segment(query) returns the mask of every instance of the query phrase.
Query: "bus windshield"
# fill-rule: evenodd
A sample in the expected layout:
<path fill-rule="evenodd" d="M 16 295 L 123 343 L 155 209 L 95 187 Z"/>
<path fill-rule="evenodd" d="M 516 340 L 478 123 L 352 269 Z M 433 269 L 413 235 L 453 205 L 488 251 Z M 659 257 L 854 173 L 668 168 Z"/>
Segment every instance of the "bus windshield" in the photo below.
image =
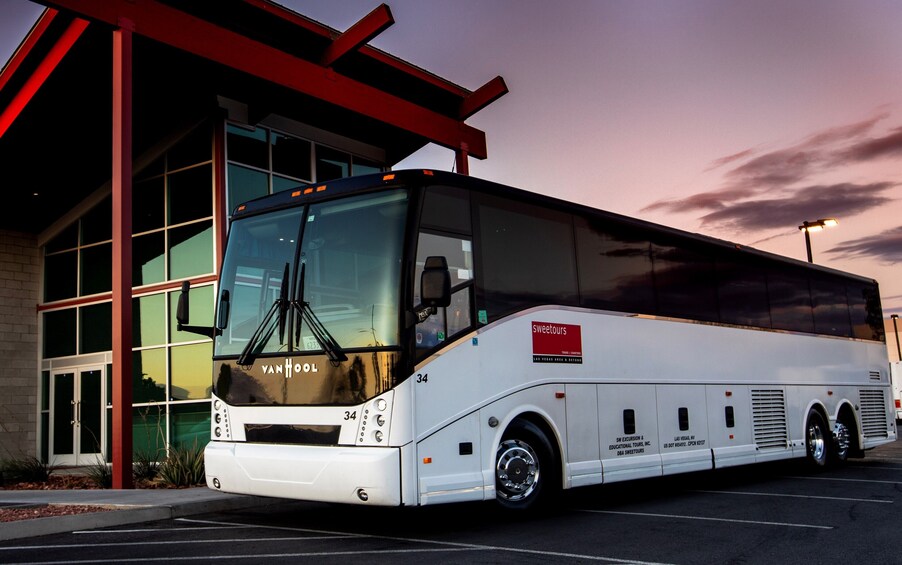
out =
<path fill-rule="evenodd" d="M 327 353 L 333 358 L 343 355 L 342 350 L 398 346 L 399 341 L 401 256 L 407 208 L 407 192 L 402 189 L 355 196 L 247 217 L 233 222 L 223 266 L 220 293 L 219 326 L 223 332 L 215 340 L 215 356 L 240 356 L 251 364 L 257 355 L 280 354 Z"/>

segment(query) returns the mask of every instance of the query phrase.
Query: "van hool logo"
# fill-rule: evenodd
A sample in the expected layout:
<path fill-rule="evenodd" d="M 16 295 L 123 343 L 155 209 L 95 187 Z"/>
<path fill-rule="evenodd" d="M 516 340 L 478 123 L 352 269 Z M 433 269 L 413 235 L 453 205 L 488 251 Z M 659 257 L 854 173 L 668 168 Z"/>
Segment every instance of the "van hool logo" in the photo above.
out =
<path fill-rule="evenodd" d="M 284 365 L 278 365 L 266 364 L 262 365 L 262 370 L 264 374 L 284 374 L 286 379 L 290 379 L 295 373 L 299 374 L 304 373 L 317 373 L 318 369 L 315 363 L 294 363 L 292 359 L 288 357 L 285 361 Z"/>

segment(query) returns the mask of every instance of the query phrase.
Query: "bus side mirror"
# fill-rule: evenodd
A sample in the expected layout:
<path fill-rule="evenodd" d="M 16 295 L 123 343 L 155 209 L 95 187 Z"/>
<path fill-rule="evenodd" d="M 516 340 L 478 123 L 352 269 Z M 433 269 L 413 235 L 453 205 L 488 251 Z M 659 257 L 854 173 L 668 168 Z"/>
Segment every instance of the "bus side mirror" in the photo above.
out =
<path fill-rule="evenodd" d="M 186 325 L 189 323 L 189 297 L 190 283 L 187 281 L 183 281 L 178 301 L 176 317 L 179 326 Z"/>
<path fill-rule="evenodd" d="M 423 271 L 421 275 L 421 304 L 426 307 L 432 308 L 449 306 L 451 299 L 451 280 L 446 258 L 441 256 L 431 256 L 426 259 Z"/>
<path fill-rule="evenodd" d="M 216 328 L 221 331 L 226 328 L 228 324 L 230 311 L 230 295 L 228 289 L 221 290 L 217 323 Z"/>

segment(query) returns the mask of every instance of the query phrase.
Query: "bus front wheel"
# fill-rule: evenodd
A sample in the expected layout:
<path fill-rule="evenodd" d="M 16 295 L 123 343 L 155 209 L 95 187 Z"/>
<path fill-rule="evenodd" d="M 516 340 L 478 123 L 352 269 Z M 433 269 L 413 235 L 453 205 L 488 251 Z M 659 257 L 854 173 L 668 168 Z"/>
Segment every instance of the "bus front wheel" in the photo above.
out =
<path fill-rule="evenodd" d="M 806 427 L 806 439 L 807 457 L 810 463 L 816 467 L 823 467 L 827 464 L 832 434 L 828 429 L 825 421 L 822 415 L 816 410 L 812 410 L 809 414 Z"/>
<path fill-rule="evenodd" d="M 553 451 L 550 442 L 542 431 L 532 423 L 524 420 L 515 420 L 505 432 L 497 451 L 495 471 L 496 483 L 496 498 L 502 507 L 518 510 L 534 509 L 547 502 L 555 489 Z"/>

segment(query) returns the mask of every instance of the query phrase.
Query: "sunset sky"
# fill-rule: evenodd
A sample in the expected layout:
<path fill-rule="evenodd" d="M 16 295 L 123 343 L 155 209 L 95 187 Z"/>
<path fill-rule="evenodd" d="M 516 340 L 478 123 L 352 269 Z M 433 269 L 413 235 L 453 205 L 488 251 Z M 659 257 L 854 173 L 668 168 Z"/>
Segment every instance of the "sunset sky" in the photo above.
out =
<path fill-rule="evenodd" d="M 814 262 L 879 280 L 885 315 L 902 311 L 902 1 L 765 0 L 603 1 L 470 0 L 388 0 L 396 23 L 370 43 L 375 46 L 472 90 L 498 75 L 503 76 L 511 92 L 467 121 L 487 134 L 489 158 L 470 162 L 472 175 L 806 260 L 804 239 L 797 227 L 803 221 L 835 216 L 840 225 L 812 235 Z M 379 4 L 379 0 L 283 0 L 286 6 L 342 32 Z M 8 59 L 43 8 L 26 0 L 0 0 L 0 60 Z M 444 148 L 428 147 L 399 165 L 451 170 L 454 155 Z"/>

